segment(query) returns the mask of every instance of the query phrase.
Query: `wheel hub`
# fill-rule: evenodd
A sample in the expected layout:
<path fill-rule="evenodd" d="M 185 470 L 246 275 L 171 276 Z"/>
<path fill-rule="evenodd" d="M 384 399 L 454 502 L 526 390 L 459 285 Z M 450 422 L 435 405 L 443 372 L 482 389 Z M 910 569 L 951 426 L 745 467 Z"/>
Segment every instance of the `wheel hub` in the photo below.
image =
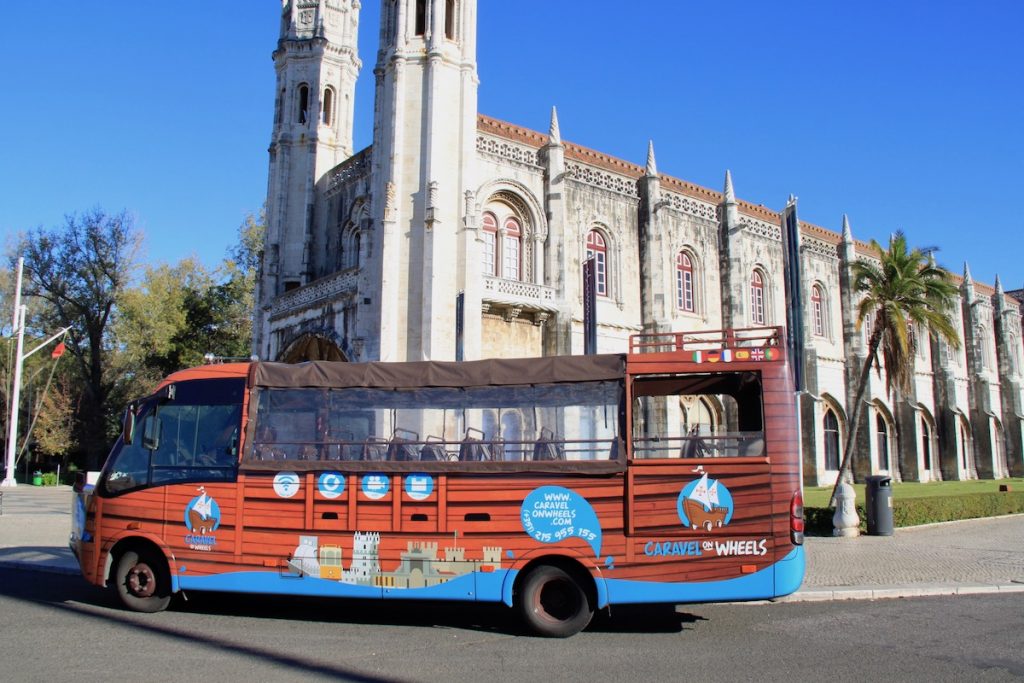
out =
<path fill-rule="evenodd" d="M 156 578 L 152 569 L 146 563 L 139 563 L 132 568 L 128 573 L 127 578 L 127 585 L 130 592 L 137 597 L 150 597 L 154 594 L 156 587 Z"/>

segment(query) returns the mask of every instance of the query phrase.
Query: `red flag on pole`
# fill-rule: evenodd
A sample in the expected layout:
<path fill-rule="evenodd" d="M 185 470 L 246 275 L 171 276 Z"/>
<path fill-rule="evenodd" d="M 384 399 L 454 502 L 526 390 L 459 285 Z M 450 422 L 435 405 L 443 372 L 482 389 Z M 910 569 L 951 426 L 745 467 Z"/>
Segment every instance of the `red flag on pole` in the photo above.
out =
<path fill-rule="evenodd" d="M 60 342 L 54 349 L 51 353 L 51 357 L 54 359 L 61 357 L 66 349 L 64 342 Z"/>

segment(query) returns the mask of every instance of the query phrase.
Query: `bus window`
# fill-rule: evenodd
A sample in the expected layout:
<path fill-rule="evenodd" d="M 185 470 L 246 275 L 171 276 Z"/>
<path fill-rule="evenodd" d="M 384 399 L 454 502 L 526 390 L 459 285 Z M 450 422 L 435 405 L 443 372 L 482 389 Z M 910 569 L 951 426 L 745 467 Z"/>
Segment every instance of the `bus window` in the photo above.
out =
<path fill-rule="evenodd" d="M 634 399 L 632 408 L 633 450 L 634 458 L 692 458 L 749 456 L 764 455 L 762 392 L 760 376 L 756 372 L 675 375 L 661 375 L 638 378 L 634 385 Z"/>
<path fill-rule="evenodd" d="M 237 466 L 241 416 L 241 402 L 245 383 L 240 380 L 208 380 L 201 382 L 184 382 L 177 384 L 171 398 L 166 394 L 149 399 L 136 417 L 136 437 L 130 445 L 119 443 L 107 467 L 103 488 L 108 493 L 119 493 L 152 485 L 191 481 L 229 481 L 234 479 Z"/>
<path fill-rule="evenodd" d="M 501 461 L 606 461 L 617 457 L 621 385 L 617 382 L 583 382 L 579 383 L 518 385 L 496 387 L 387 389 L 356 387 L 323 390 L 314 388 L 259 389 L 253 445 L 244 458 L 248 461 L 289 460 L 447 461 L 473 463 Z"/>

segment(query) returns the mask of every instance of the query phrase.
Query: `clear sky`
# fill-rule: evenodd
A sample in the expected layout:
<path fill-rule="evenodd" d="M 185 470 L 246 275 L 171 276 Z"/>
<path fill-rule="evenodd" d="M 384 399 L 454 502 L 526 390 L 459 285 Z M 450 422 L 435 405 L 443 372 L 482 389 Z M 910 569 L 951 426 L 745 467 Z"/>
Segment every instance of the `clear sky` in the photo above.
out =
<path fill-rule="evenodd" d="M 885 239 L 895 229 L 904 229 L 913 245 L 939 247 L 938 262 L 959 273 L 967 259 L 976 280 L 991 283 L 998 272 L 1006 289 L 1024 288 L 1020 246 L 1024 239 L 1024 55 L 1021 50 L 1024 3 L 1019 0 L 859 2 L 801 2 L 652 0 L 634 4 L 608 0 L 479 0 L 479 108 L 485 114 L 546 133 L 552 104 L 557 106 L 563 139 L 643 165 L 649 138 L 654 141 L 659 171 L 720 191 L 726 169 L 731 169 L 739 198 L 779 210 L 790 193 L 798 195 L 800 218 L 838 232 L 845 212 L 858 239 Z M 5 2 L 0 31 L 2 102 L 0 109 L 0 229 L 5 240 L 26 227 L 61 225 L 64 214 L 94 207 L 130 211 L 146 236 L 145 260 L 174 262 L 193 253 L 212 266 L 224 255 L 246 213 L 258 211 L 265 198 L 274 88 L 271 54 L 277 38 L 281 0 L 176 0 L 172 2 L 51 2 Z M 357 95 L 356 148 L 369 145 L 379 1 L 364 0 L 359 44 L 364 69 Z"/>

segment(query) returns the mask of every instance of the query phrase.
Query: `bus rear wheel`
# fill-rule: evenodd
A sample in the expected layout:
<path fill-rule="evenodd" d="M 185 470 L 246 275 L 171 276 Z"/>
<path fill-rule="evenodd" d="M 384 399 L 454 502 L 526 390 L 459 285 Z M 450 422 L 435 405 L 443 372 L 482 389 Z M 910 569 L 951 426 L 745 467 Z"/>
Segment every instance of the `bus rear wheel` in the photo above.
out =
<path fill-rule="evenodd" d="M 164 560 L 151 550 L 140 549 L 126 551 L 118 557 L 115 573 L 114 589 L 119 600 L 127 608 L 134 611 L 149 613 L 165 610 L 170 603 L 171 595 L 169 574 Z"/>
<path fill-rule="evenodd" d="M 528 627 L 536 634 L 547 637 L 569 637 L 587 626 L 593 615 L 593 609 L 586 593 L 576 580 L 561 568 L 549 565 L 541 565 L 531 570 L 525 578 L 517 594 L 516 605 L 521 616 Z"/>

